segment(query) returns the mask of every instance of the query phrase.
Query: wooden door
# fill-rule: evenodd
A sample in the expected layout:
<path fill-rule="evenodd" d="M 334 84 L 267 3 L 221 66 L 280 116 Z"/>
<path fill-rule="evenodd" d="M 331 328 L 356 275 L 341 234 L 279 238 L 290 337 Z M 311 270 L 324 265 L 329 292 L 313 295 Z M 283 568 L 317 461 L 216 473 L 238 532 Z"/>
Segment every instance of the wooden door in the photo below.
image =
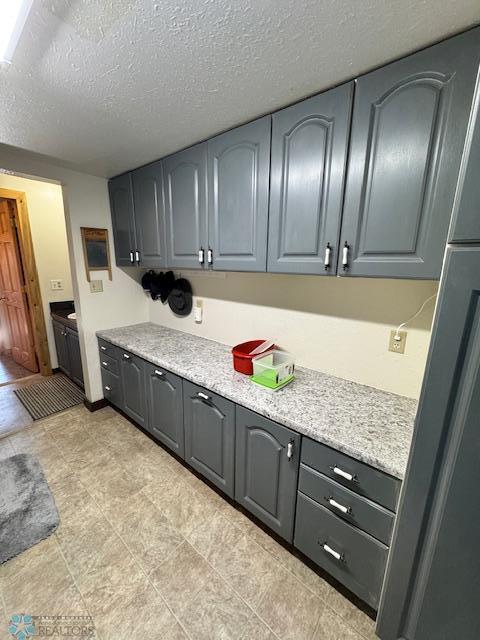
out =
<path fill-rule="evenodd" d="M 265 271 L 266 267 L 270 158 L 271 116 L 267 116 L 251 123 L 227 132 L 208 141 L 209 247 L 211 251 L 207 259 L 216 270 Z"/>
<path fill-rule="evenodd" d="M 207 146 L 205 142 L 175 154 L 163 160 L 166 215 L 167 245 L 167 262 L 169 267 L 200 269 L 206 263 L 207 251 L 207 205 L 206 200 Z"/>
<path fill-rule="evenodd" d="M 298 477 L 299 459 L 300 435 L 243 407 L 236 407 L 236 446 L 235 497 L 237 501 L 287 541 L 292 542 Z"/>
<path fill-rule="evenodd" d="M 116 262 L 117 266 L 131 266 L 135 264 L 135 254 L 136 248 L 134 210 L 131 174 L 128 173 L 110 180 L 109 185 L 110 204 L 111 210 Z"/>
<path fill-rule="evenodd" d="M 14 201 L 6 199 L 0 199 L 0 303 L 6 306 L 6 317 L 9 325 L 10 333 L 12 357 L 16 362 L 32 372 L 38 372 L 38 367 L 34 345 L 34 340 L 30 322 L 21 261 L 15 224 L 15 206 Z"/>
<path fill-rule="evenodd" d="M 135 226 L 138 257 L 140 266 L 148 268 L 166 268 L 165 241 L 165 216 L 162 169 L 162 162 L 160 161 L 132 172 Z"/>
<path fill-rule="evenodd" d="M 198 471 L 230 497 L 234 498 L 234 462 L 235 440 L 235 407 L 234 403 L 203 388 L 186 381 L 184 385 L 185 449 L 185 461 Z"/>
<path fill-rule="evenodd" d="M 358 79 L 356 85 L 338 271 L 342 275 L 439 279 L 464 141 L 468 123 L 480 55 L 480 30 L 474 29 L 372 72 Z M 346 242 L 348 255 L 342 253 Z"/>
<path fill-rule="evenodd" d="M 268 271 L 325 275 L 335 275 L 343 200 L 350 118 L 354 84 L 351 82 L 299 103 L 273 114 L 269 231 L 268 242 Z"/>

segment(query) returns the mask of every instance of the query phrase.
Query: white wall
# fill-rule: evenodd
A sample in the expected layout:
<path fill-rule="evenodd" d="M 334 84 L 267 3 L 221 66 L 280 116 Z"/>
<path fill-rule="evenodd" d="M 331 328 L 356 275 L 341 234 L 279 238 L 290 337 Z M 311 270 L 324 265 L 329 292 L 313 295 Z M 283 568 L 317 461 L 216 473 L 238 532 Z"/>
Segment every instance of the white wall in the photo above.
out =
<path fill-rule="evenodd" d="M 28 209 L 35 259 L 39 280 L 48 338 L 51 363 L 54 368 L 58 366 L 49 306 L 49 302 L 68 300 L 73 299 L 73 293 L 68 250 L 62 188 L 58 185 L 4 174 L 0 174 L 0 187 L 25 192 Z M 50 283 L 51 279 L 61 279 L 63 283 L 63 291 L 52 291 Z"/>
<path fill-rule="evenodd" d="M 195 296 L 203 299 L 204 315 L 203 324 L 195 324 L 192 314 L 185 318 L 175 317 L 168 306 L 158 301 L 149 301 L 149 314 L 151 321 L 233 345 L 249 339 L 272 337 L 283 348 L 292 352 L 298 364 L 406 396 L 418 397 L 426 361 L 434 306 L 433 300 L 418 319 L 409 326 L 405 354 L 401 355 L 389 352 L 387 348 L 390 330 L 411 317 L 424 301 L 437 290 L 437 282 L 421 281 L 345 278 L 266 274 L 199 274 L 184 271 L 183 275 L 191 281 Z"/>
<path fill-rule="evenodd" d="M 147 300 L 137 283 L 138 273 L 134 270 L 121 270 L 113 265 L 113 280 L 109 281 L 106 273 L 98 272 L 94 277 L 103 280 L 104 293 L 91 294 L 86 277 L 80 231 L 80 226 L 107 228 L 109 232 L 111 256 L 114 254 L 107 183 L 105 179 L 92 176 L 74 171 L 58 166 L 48 159 L 0 144 L 0 168 L 31 178 L 42 178 L 60 183 L 63 187 L 66 222 L 75 305 L 77 313 L 85 381 L 85 391 L 89 400 L 94 401 L 103 397 L 97 347 L 95 333 L 98 329 L 107 328 L 146 321 L 148 317 Z"/>

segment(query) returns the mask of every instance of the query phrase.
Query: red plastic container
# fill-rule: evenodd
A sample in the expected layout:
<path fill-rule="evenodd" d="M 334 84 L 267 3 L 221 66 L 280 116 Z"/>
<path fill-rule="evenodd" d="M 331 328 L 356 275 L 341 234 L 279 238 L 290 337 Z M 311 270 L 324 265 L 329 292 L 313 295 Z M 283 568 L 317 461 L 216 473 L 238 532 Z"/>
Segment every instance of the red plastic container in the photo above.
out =
<path fill-rule="evenodd" d="M 237 372 L 248 375 L 253 375 L 253 368 L 252 359 L 256 357 L 248 354 L 266 340 L 253 340 L 236 345 L 232 349 L 234 368 Z M 274 344 L 272 347 L 264 352 L 265 353 L 277 347 Z"/>

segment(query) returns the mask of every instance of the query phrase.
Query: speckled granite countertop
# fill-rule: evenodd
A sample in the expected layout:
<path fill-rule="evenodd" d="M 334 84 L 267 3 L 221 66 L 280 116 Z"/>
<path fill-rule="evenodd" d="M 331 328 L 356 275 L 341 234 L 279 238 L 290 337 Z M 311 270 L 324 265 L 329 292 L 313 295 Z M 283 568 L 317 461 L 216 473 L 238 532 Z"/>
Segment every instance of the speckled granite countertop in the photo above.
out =
<path fill-rule="evenodd" d="M 415 400 L 297 366 L 295 381 L 277 393 L 262 389 L 250 382 L 249 378 L 233 371 L 231 348 L 220 343 L 150 323 L 135 325 L 97 332 L 98 336 L 149 361 L 292 429 L 367 463 L 398 478 L 404 478 L 417 404 Z"/>

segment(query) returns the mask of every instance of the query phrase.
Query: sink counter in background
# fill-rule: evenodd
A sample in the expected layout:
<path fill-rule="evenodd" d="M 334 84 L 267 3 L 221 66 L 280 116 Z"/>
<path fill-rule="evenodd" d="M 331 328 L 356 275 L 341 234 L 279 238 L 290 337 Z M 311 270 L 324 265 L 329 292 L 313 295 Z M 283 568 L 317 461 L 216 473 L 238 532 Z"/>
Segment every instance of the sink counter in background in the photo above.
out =
<path fill-rule="evenodd" d="M 316 371 L 296 366 L 296 380 L 276 393 L 256 386 L 245 376 L 233 370 L 231 347 L 217 342 L 151 323 L 143 323 L 97 332 L 97 336 L 172 372 L 313 439 L 323 443 L 398 478 L 403 479 L 408 457 L 417 405 L 416 400 L 390 393 Z"/>

